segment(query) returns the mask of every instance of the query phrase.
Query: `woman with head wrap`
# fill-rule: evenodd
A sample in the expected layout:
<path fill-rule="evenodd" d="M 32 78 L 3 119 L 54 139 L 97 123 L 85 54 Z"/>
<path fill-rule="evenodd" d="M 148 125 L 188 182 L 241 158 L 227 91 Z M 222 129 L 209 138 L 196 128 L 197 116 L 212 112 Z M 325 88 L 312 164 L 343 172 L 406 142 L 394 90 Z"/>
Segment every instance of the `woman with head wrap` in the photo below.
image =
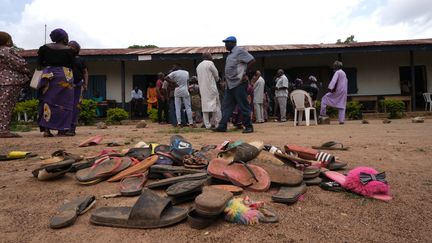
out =
<path fill-rule="evenodd" d="M 12 112 L 17 101 L 20 93 L 24 85 L 28 80 L 29 71 L 26 67 L 26 63 L 24 59 L 17 54 L 12 47 L 13 45 L 12 38 L 8 33 L 0 31 L 0 138 L 21 137 L 17 134 L 11 133 L 9 129 L 9 125 L 12 116 Z"/>
<path fill-rule="evenodd" d="M 79 55 L 80 49 L 80 45 L 75 41 L 70 41 L 68 44 L 72 49 L 75 55 L 73 67 L 74 86 L 73 109 L 72 122 L 71 127 L 69 131 L 67 131 L 65 135 L 71 136 L 75 136 L 76 128 L 78 121 L 80 110 L 80 102 L 82 98 L 82 91 L 87 91 L 88 79 L 88 73 L 87 66 L 85 62 Z"/>
<path fill-rule="evenodd" d="M 74 52 L 68 45 L 68 34 L 62 29 L 55 29 L 50 33 L 50 37 L 53 43 L 47 44 L 40 47 L 38 51 L 38 67 L 43 70 L 42 78 L 38 86 L 40 103 L 39 110 L 39 122 L 40 128 L 45 137 L 52 137 L 51 129 L 58 130 L 58 135 L 63 136 L 68 135 L 66 132 L 71 129 L 73 115 L 74 93 L 74 82 L 72 69 L 74 61 Z"/>

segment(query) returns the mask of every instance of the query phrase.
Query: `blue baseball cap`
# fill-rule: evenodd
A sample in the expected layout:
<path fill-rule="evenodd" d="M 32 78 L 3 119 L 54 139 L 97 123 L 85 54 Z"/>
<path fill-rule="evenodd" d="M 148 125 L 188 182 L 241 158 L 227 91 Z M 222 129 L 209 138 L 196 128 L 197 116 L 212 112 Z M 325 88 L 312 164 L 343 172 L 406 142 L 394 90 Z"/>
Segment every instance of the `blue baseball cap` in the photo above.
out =
<path fill-rule="evenodd" d="M 237 42 L 236 37 L 232 36 L 231 36 L 227 37 L 227 38 L 222 41 L 224 42 Z"/>

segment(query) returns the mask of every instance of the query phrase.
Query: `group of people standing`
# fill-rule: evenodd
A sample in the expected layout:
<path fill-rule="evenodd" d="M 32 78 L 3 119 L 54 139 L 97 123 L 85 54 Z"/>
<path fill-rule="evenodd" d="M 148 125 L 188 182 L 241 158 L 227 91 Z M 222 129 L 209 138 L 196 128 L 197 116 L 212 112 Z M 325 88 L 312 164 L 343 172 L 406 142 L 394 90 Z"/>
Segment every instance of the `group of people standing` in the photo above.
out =
<path fill-rule="evenodd" d="M 82 91 L 87 89 L 88 77 L 88 73 L 86 64 L 78 55 L 80 51 L 80 45 L 75 41 L 70 41 L 67 33 L 62 29 L 55 29 L 50 33 L 50 37 L 53 42 L 42 46 L 38 49 L 37 69 L 41 71 L 37 88 L 37 93 L 39 101 L 38 116 L 38 121 L 41 131 L 45 137 L 53 137 L 51 130 L 58 130 L 58 136 L 74 136 L 79 116 L 79 105 Z M 11 36 L 5 32 L 0 32 L 0 75 L 1 79 L 0 88 L 0 102 L 1 106 L 0 111 L 0 137 L 19 137 L 19 135 L 10 132 L 9 126 L 11 119 L 13 109 L 21 91 L 30 79 L 30 72 L 24 59 L 17 54 L 13 48 L 13 44 Z"/>
<path fill-rule="evenodd" d="M 256 59 L 244 48 L 237 46 L 237 40 L 233 35 L 223 40 L 228 53 L 222 80 L 209 52 L 203 53 L 203 60 L 196 68 L 197 76 L 190 78 L 189 73 L 179 65 L 174 65 L 167 75 L 159 72 L 157 81 L 153 88 L 151 106 L 158 104 L 158 123 L 170 122 L 175 126 L 186 126 L 194 127 L 190 90 L 199 90 L 201 112 L 204 127 L 208 129 L 213 128 L 213 132 L 226 132 L 228 123 L 233 117 L 233 113 L 237 116 L 235 124 L 243 128 L 243 133 L 252 133 L 254 129 L 252 123 L 252 114 L 254 114 L 256 124 L 265 122 L 269 101 L 265 91 L 266 84 L 259 69 L 251 74 L 250 70 Z M 39 127 L 45 137 L 54 136 L 50 130 L 58 130 L 58 136 L 74 136 L 79 114 L 79 105 L 82 92 L 87 89 L 88 79 L 88 73 L 86 63 L 79 57 L 80 45 L 75 41 L 70 41 L 67 33 L 62 29 L 55 29 L 50 33 L 50 37 L 53 42 L 40 47 L 38 51 L 38 69 L 43 71 L 38 87 L 39 109 Z M 9 132 L 9 125 L 13 109 L 20 91 L 29 80 L 30 72 L 26 67 L 26 62 L 12 48 L 13 44 L 12 39 L 6 32 L 0 32 L 0 75 L 2 79 L 0 85 L 0 119 L 0 137 L 15 137 L 19 135 Z M 337 61 L 333 65 L 335 73 L 328 87 L 328 93 L 324 95 L 321 101 L 320 115 L 326 118 L 326 106 L 332 106 L 339 110 L 339 123 L 344 124 L 347 93 L 347 79 L 341 62 Z M 275 95 L 275 101 L 279 110 L 281 123 L 286 121 L 287 106 L 290 84 L 283 70 L 279 69 L 274 79 Z M 295 80 L 294 87 L 305 89 L 315 100 L 318 92 L 317 79 L 313 76 L 309 76 L 310 85 L 306 87 L 302 86 L 301 80 Z M 132 99 L 143 99 L 142 91 L 136 88 L 131 93 Z M 197 84 L 190 85 L 190 80 L 196 80 Z M 184 107 L 187 119 L 184 118 Z"/>

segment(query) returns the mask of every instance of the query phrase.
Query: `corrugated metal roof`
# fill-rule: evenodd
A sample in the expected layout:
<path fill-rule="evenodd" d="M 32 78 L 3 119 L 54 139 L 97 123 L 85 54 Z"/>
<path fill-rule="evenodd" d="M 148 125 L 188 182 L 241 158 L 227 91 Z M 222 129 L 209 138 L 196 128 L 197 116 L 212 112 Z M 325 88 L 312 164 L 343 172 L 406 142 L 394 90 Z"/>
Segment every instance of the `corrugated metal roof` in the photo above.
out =
<path fill-rule="evenodd" d="M 244 46 L 248 51 L 253 52 L 278 51 L 291 50 L 325 49 L 359 48 L 364 47 L 394 46 L 425 45 L 432 45 L 432 38 L 430 39 L 400 40 L 386 41 L 359 42 L 348 44 L 299 44 L 277 45 L 254 45 Z M 154 55 L 199 54 L 208 51 L 212 53 L 226 53 L 225 46 L 216 46 L 214 47 L 168 47 L 154 48 L 132 49 L 127 48 L 121 49 L 82 49 L 79 55 L 86 56 L 105 56 L 128 55 Z M 19 53 L 24 57 L 33 57 L 37 56 L 37 50 L 26 50 Z"/>

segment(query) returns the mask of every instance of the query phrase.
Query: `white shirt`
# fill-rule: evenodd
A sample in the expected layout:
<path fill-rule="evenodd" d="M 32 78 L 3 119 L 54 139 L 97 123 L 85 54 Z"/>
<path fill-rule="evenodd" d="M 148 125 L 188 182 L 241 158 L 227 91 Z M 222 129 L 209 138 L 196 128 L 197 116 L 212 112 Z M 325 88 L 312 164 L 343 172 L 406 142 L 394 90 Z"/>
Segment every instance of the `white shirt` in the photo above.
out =
<path fill-rule="evenodd" d="M 261 77 L 259 77 L 257 81 L 254 84 L 254 92 L 253 103 L 255 103 L 262 104 L 264 100 L 264 92 L 265 80 Z"/>
<path fill-rule="evenodd" d="M 139 89 L 138 88 L 138 92 L 134 92 L 136 91 L 134 90 L 131 91 L 131 95 L 132 99 L 141 99 L 143 98 L 143 94 L 141 90 Z"/>
<path fill-rule="evenodd" d="M 282 75 L 282 76 L 276 79 L 276 88 L 286 87 L 286 89 L 280 90 L 276 90 L 275 92 L 275 96 L 278 97 L 288 97 L 288 88 L 289 86 L 287 77 L 284 75 Z"/>
<path fill-rule="evenodd" d="M 174 92 L 174 96 L 177 97 L 186 97 L 190 96 L 189 93 L 188 88 L 188 84 L 189 74 L 187 71 L 183 70 L 172 71 L 168 76 L 169 78 L 176 82 L 178 87 L 175 88 Z"/>

